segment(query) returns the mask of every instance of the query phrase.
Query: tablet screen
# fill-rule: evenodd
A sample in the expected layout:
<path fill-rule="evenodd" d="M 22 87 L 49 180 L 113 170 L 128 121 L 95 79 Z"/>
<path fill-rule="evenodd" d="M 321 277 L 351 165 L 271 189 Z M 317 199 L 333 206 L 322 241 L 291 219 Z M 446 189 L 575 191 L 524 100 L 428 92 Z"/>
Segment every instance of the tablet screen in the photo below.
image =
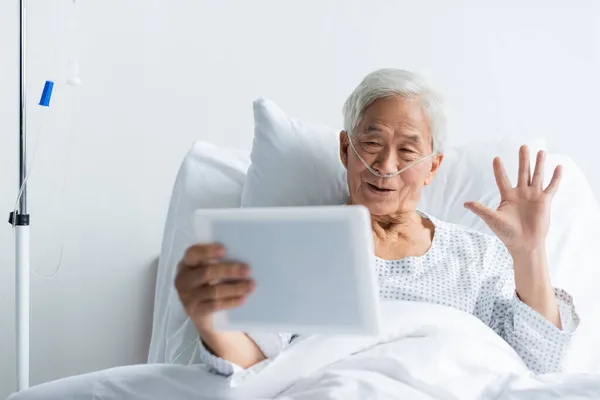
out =
<path fill-rule="evenodd" d="M 348 221 L 343 219 L 320 221 L 291 221 L 271 219 L 266 221 L 238 220 L 226 220 L 214 221 L 211 228 L 214 241 L 226 244 L 227 258 L 244 262 L 250 265 L 252 277 L 256 280 L 256 289 L 243 306 L 227 313 L 230 322 L 244 326 L 255 326 L 260 330 L 274 324 L 281 328 L 288 326 L 298 334 L 304 325 L 309 333 L 317 333 L 326 325 L 336 326 L 337 331 L 356 326 L 361 319 L 361 298 L 355 268 L 354 251 L 349 246 L 359 246 Z M 371 268 L 368 264 L 362 268 Z M 369 281 L 362 284 L 369 285 Z"/>

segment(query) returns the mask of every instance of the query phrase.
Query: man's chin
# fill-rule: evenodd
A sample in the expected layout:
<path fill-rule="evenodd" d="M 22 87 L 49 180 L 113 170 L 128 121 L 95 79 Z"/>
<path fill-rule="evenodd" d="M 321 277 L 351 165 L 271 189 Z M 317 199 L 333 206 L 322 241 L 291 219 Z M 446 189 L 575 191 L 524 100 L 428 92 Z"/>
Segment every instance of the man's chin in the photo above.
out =
<path fill-rule="evenodd" d="M 398 208 L 396 203 L 388 200 L 389 201 L 365 201 L 361 204 L 368 208 L 371 215 L 376 216 L 382 216 L 391 215 L 397 213 L 397 208 Z"/>

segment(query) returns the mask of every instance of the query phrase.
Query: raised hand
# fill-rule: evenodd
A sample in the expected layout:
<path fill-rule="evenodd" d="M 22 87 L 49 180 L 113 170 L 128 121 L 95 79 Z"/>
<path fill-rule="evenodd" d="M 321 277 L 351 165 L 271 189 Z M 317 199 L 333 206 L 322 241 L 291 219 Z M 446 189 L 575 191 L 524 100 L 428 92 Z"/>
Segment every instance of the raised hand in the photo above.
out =
<path fill-rule="evenodd" d="M 554 171 L 552 179 L 547 187 L 543 188 L 545 156 L 545 151 L 538 152 L 533 177 L 531 174 L 529 152 L 527 146 L 521 146 L 519 153 L 519 162 L 518 183 L 514 188 L 507 175 L 500 158 L 496 157 L 493 162 L 494 173 L 501 197 L 501 202 L 496 210 L 490 209 L 477 202 L 466 202 L 464 206 L 483 219 L 489 227 L 505 245 L 513 257 L 521 254 L 535 251 L 544 250 L 546 237 L 549 230 L 551 201 L 559 186 L 563 169 L 559 165 Z"/>

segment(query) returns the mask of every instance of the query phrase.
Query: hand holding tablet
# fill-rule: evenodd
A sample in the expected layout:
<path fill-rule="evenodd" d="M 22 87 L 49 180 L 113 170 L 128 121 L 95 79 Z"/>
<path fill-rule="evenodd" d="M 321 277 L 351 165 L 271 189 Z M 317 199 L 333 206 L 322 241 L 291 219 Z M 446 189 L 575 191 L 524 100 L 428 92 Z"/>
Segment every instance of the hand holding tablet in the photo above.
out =
<path fill-rule="evenodd" d="M 182 260 L 179 264 L 175 281 L 175 285 L 181 301 L 186 311 L 193 319 L 198 329 L 204 331 L 209 331 L 213 329 L 212 315 L 218 311 L 239 307 L 253 290 L 255 286 L 254 281 L 250 279 L 250 271 L 249 266 L 241 263 L 219 261 L 225 256 L 226 252 L 222 245 L 210 243 L 211 244 L 198 244 L 188 248 Z"/>

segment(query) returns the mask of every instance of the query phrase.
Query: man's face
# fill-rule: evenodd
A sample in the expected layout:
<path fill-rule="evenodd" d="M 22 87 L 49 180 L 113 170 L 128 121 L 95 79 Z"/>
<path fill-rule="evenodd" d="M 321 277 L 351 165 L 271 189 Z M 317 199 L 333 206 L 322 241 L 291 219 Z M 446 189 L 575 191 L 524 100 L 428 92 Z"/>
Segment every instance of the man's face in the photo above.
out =
<path fill-rule="evenodd" d="M 414 162 L 432 153 L 432 144 L 428 119 L 424 113 L 418 99 L 403 99 L 399 97 L 389 97 L 376 100 L 366 109 L 363 117 L 350 138 L 344 131 L 340 135 L 341 158 L 347 170 L 348 186 L 351 204 L 360 204 L 366 206 L 373 215 L 390 216 L 400 213 L 415 210 L 423 187 L 432 178 L 435 171 L 441 162 L 441 154 L 422 161 L 398 175 L 390 178 L 384 178 L 374 175 L 361 161 L 350 145 L 349 140 L 353 140 L 354 149 L 373 169 L 382 174 L 394 173 Z"/>

